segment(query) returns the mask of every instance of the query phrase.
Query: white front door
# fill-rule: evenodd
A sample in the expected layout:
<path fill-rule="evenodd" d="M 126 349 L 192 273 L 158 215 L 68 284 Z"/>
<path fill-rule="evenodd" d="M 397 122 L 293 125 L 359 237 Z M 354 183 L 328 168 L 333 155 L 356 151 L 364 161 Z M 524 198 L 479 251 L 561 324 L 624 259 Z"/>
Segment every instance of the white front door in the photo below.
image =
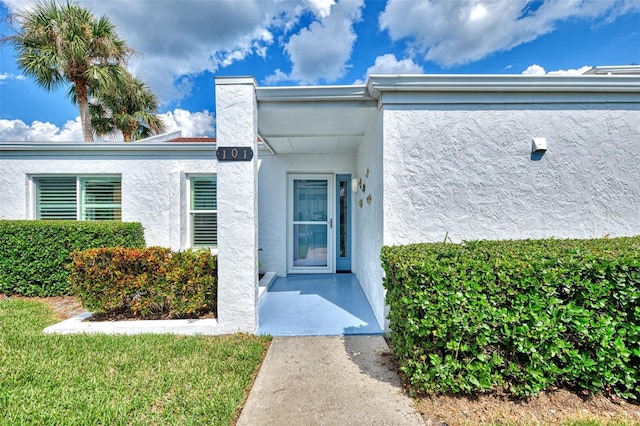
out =
<path fill-rule="evenodd" d="M 288 178 L 288 265 L 288 273 L 334 273 L 334 251 L 333 224 L 334 182 L 333 175 L 321 174 L 290 174 Z"/>

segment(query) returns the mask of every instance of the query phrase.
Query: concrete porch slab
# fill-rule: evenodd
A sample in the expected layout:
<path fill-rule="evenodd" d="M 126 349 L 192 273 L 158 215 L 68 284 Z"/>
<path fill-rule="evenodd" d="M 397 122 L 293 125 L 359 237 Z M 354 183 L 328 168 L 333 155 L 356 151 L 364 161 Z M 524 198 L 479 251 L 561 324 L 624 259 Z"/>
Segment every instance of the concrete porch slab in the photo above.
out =
<path fill-rule="evenodd" d="M 318 336 L 372 334 L 382 334 L 383 332 L 377 322 L 372 310 L 356 276 L 352 274 L 327 274 L 323 275 L 293 275 L 277 278 L 266 294 L 259 307 L 259 326 L 258 333 L 276 336 Z"/>

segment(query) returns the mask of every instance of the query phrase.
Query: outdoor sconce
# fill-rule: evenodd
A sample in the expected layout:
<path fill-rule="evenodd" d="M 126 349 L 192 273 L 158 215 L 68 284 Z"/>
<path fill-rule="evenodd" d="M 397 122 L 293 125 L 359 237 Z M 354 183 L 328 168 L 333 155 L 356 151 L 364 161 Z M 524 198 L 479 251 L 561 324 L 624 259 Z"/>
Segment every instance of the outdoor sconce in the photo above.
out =
<path fill-rule="evenodd" d="M 533 138 L 532 141 L 532 146 L 531 150 L 532 154 L 544 154 L 547 150 L 547 143 L 546 138 Z"/>
<path fill-rule="evenodd" d="M 353 178 L 351 182 L 351 186 L 352 192 L 357 193 L 362 184 L 362 180 L 358 178 Z"/>

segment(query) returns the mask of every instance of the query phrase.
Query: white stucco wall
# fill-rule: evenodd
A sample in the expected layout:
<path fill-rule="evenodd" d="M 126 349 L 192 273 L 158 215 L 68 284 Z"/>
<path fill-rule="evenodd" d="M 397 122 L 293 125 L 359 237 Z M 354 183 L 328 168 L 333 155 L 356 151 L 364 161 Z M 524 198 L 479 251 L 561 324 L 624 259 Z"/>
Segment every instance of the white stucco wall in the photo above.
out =
<path fill-rule="evenodd" d="M 288 173 L 327 173 L 334 174 L 347 173 L 354 174 L 354 154 L 309 154 L 305 155 L 262 155 L 259 173 L 259 246 L 262 250 L 259 254 L 262 270 L 274 272 L 279 276 L 285 276 L 287 272 L 287 177 Z"/>
<path fill-rule="evenodd" d="M 551 237 L 593 237 L 640 234 L 640 105 L 636 104 L 586 104 L 497 105 L 460 105 L 384 106 L 384 245 L 443 240 L 446 234 L 455 242 L 473 239 L 513 239 Z M 548 151 L 538 161 L 531 158 L 532 137 L 547 137 Z"/>
<path fill-rule="evenodd" d="M 151 146 L 147 152 L 114 153 L 94 151 L 89 153 L 79 149 L 68 151 L 15 152 L 0 148 L 2 172 L 0 176 L 0 219 L 34 219 L 30 177 L 36 175 L 98 175 L 102 174 L 121 175 L 122 195 L 122 221 L 141 222 L 145 230 L 146 244 L 182 249 L 189 245 L 188 222 L 186 201 L 189 189 L 186 177 L 190 174 L 216 174 L 217 167 L 213 145 L 209 145 L 209 151 L 204 145 L 200 151 L 189 153 L 174 151 L 156 153 Z"/>
<path fill-rule="evenodd" d="M 386 318 L 385 307 L 385 295 L 382 283 L 383 272 L 380 260 L 380 252 L 383 242 L 383 177 L 385 165 L 382 160 L 383 135 L 382 112 L 378 112 L 376 121 L 372 123 L 358 149 L 356 159 L 357 171 L 355 176 L 360 177 L 365 185 L 365 191 L 359 191 L 353 195 L 353 208 L 355 213 L 354 228 L 354 253 L 353 270 L 360 282 L 379 324 L 383 327 Z M 371 203 L 367 202 L 367 197 L 371 195 Z M 362 200 L 362 207 L 358 204 Z"/>
<path fill-rule="evenodd" d="M 257 100 L 255 94 L 255 81 L 251 78 L 218 78 L 216 80 L 216 117 L 218 149 L 225 147 L 242 147 L 251 149 L 254 154 L 250 161 L 221 161 L 218 166 L 218 318 L 220 324 L 226 326 L 232 324 L 238 332 L 256 332 L 258 324 L 258 202 Z"/>

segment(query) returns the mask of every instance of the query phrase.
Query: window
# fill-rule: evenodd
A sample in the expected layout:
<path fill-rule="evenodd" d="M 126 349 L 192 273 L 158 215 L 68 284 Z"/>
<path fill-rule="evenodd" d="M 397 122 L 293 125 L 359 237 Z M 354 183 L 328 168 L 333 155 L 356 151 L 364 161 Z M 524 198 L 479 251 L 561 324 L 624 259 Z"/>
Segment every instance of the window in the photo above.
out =
<path fill-rule="evenodd" d="M 121 220 L 122 213 L 121 190 L 121 180 L 120 176 L 98 177 L 89 176 L 85 177 L 71 176 L 48 176 L 34 178 L 36 188 L 35 205 L 35 219 L 60 220 Z"/>
<path fill-rule="evenodd" d="M 191 239 L 193 247 L 212 247 L 217 246 L 217 181 L 215 176 L 199 176 L 190 178 L 190 195 Z"/>

